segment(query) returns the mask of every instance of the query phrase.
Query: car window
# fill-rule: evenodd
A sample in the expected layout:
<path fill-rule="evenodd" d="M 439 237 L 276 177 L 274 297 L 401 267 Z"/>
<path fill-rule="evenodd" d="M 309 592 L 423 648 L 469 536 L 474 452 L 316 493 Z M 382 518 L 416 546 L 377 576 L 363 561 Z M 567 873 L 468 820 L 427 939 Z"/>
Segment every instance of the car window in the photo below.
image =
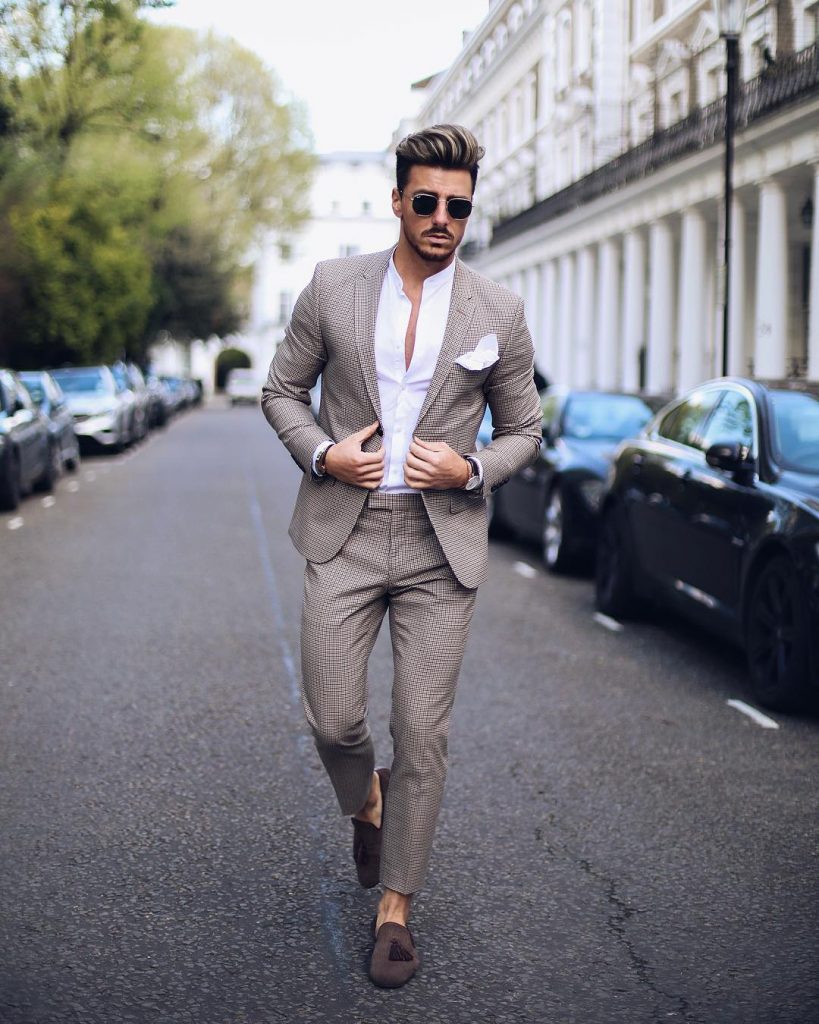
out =
<path fill-rule="evenodd" d="M 104 375 L 100 369 L 88 368 L 89 369 L 59 371 L 61 370 L 52 371 L 53 376 L 64 392 L 72 394 L 77 393 L 91 392 L 107 394 L 111 392 L 110 380 Z"/>
<path fill-rule="evenodd" d="M 563 436 L 580 440 L 619 441 L 637 434 L 652 417 L 652 409 L 638 396 L 626 395 L 590 393 L 570 396 L 563 414 Z"/>
<path fill-rule="evenodd" d="M 721 399 L 707 423 L 701 437 L 701 445 L 706 450 L 717 443 L 737 443 L 748 446 L 753 452 L 755 448 L 754 439 L 754 410 L 748 397 L 737 391 L 730 390 L 723 393 Z"/>
<path fill-rule="evenodd" d="M 695 392 L 665 415 L 661 420 L 657 429 L 659 436 L 683 445 L 703 450 L 701 433 L 706 420 L 722 393 L 717 390 L 704 390 Z"/>
<path fill-rule="evenodd" d="M 773 434 L 774 445 L 785 468 L 798 472 L 814 474 L 819 473 L 819 397 L 811 393 L 777 390 L 770 393 L 774 413 Z"/>

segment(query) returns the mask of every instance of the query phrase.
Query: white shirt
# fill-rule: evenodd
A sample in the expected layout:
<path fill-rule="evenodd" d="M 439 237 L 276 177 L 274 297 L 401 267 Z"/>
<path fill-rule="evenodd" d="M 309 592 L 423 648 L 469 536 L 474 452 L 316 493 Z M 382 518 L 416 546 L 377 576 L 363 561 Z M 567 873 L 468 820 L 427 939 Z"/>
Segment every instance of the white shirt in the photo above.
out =
<path fill-rule="evenodd" d="M 374 350 L 382 418 L 385 470 L 380 492 L 415 493 L 404 481 L 404 466 L 418 418 L 436 367 L 445 333 L 454 282 L 455 262 L 424 281 L 419 313 L 416 326 L 414 348 L 409 368 L 405 367 L 405 339 L 411 313 L 411 301 L 404 293 L 402 280 L 391 257 L 381 290 L 374 337 Z"/>

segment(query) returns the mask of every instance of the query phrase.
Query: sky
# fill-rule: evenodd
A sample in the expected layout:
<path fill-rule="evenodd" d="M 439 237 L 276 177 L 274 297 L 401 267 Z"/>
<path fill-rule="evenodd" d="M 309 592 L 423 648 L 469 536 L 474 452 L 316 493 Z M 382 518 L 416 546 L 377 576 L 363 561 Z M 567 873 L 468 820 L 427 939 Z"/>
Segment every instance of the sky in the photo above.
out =
<path fill-rule="evenodd" d="M 461 50 L 463 31 L 475 30 L 488 12 L 490 0 L 415 0 L 411 4 L 385 0 L 278 0 L 261 4 L 259 0 L 178 0 L 174 8 L 150 13 L 151 20 L 163 24 L 177 24 L 228 35 L 255 52 L 276 72 L 286 91 L 306 103 L 318 153 L 340 150 L 384 150 L 402 116 L 414 112 L 416 102 L 409 85 L 449 66 Z"/>

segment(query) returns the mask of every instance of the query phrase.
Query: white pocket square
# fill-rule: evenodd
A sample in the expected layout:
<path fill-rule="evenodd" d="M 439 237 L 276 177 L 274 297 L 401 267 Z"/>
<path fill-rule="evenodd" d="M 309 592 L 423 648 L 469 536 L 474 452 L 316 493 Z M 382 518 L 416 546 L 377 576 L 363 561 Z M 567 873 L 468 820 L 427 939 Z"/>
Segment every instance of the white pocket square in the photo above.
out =
<path fill-rule="evenodd" d="M 482 370 L 490 366 L 498 360 L 498 344 L 496 334 L 492 333 L 480 339 L 474 350 L 463 354 L 456 359 L 457 363 L 466 369 L 474 371 Z"/>

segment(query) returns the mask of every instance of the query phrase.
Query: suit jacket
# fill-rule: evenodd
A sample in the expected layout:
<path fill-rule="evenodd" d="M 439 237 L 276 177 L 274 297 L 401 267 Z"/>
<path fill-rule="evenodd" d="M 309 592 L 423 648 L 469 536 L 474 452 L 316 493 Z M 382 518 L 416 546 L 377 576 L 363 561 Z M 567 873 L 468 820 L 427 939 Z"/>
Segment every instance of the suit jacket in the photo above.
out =
<path fill-rule="evenodd" d="M 374 348 L 374 334 L 381 289 L 392 251 L 319 262 L 311 281 L 298 298 L 283 341 L 278 345 L 262 395 L 262 410 L 303 473 L 289 534 L 300 553 L 309 561 L 326 562 L 342 548 L 364 507 L 368 491 L 328 477 L 315 479 L 310 469 L 316 447 L 328 438 L 338 442 L 381 417 Z M 520 298 L 456 261 L 451 304 L 440 354 L 414 434 L 425 441 L 445 441 L 460 454 L 477 454 L 483 467 L 484 485 L 477 493 L 458 489 L 421 491 L 430 520 L 445 554 L 460 584 L 474 589 L 487 577 L 487 527 L 485 495 L 536 458 L 541 441 L 541 405 L 533 380 L 533 349 Z M 484 370 L 468 370 L 456 362 L 457 357 L 474 349 L 481 338 L 491 332 L 497 335 L 499 359 Z M 475 453 L 476 435 L 488 402 L 495 426 L 491 444 Z M 322 375 L 320 408 L 316 419 L 311 412 L 309 391 Z M 365 450 L 377 450 L 381 441 L 377 434 L 365 444 Z"/>

